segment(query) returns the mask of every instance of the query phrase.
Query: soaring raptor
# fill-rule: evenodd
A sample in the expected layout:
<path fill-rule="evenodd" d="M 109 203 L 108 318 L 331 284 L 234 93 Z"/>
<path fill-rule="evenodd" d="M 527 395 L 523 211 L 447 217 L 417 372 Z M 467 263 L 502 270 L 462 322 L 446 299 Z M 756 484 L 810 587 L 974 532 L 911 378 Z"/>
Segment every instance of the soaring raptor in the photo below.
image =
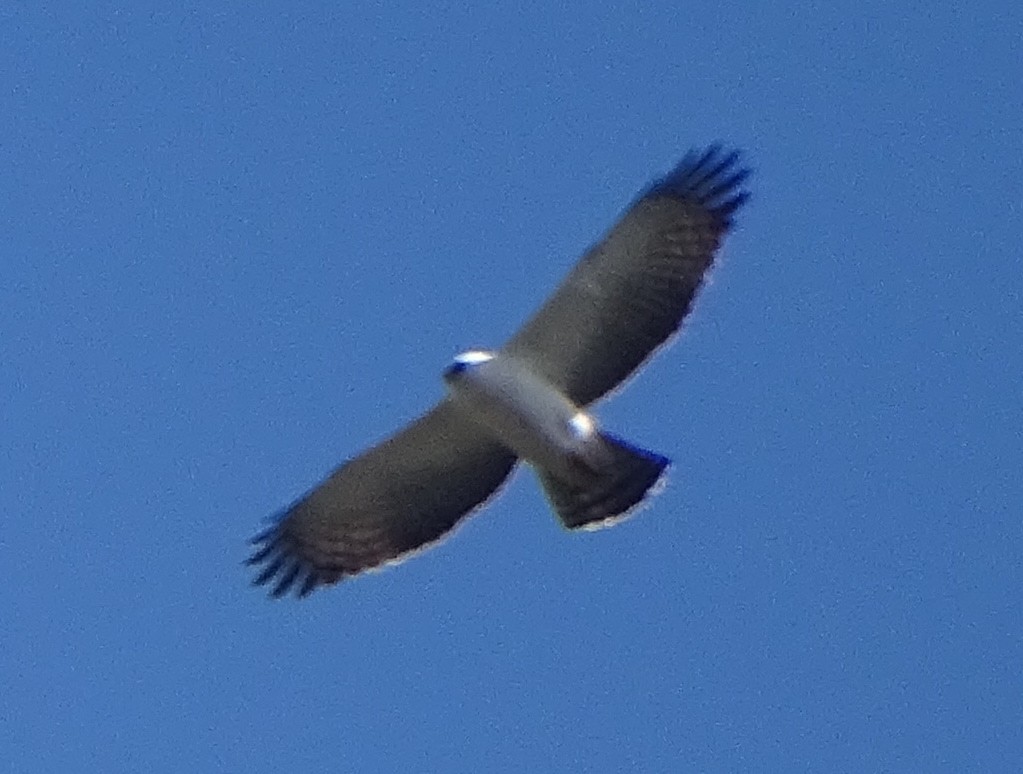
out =
<path fill-rule="evenodd" d="M 739 154 L 714 147 L 686 154 L 674 169 L 642 191 L 607 234 L 581 258 L 546 304 L 500 350 L 463 352 L 443 373 L 448 395 L 427 413 L 385 441 L 341 465 L 329 477 L 273 519 L 272 525 L 253 539 L 254 552 L 247 563 L 259 567 L 256 585 L 269 584 L 274 598 L 293 590 L 302 597 L 318 587 L 397 560 L 438 540 L 494 494 L 520 460 L 532 465 L 556 514 L 567 529 L 594 528 L 614 523 L 639 505 L 670 464 L 665 457 L 630 444 L 600 430 L 587 408 L 630 376 L 680 328 L 738 208 L 749 198 L 742 185 L 750 173 L 740 165 Z"/>

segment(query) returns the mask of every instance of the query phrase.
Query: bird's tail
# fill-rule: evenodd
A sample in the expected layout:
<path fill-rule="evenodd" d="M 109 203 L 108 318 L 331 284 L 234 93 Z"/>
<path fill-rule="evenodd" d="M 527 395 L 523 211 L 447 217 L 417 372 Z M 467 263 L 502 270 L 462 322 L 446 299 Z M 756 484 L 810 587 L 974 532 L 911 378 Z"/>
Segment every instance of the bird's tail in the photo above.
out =
<path fill-rule="evenodd" d="M 595 529 L 610 525 L 627 516 L 631 510 L 641 503 L 651 489 L 661 478 L 670 461 L 665 457 L 629 444 L 612 436 L 601 433 L 600 438 L 604 446 L 606 460 L 599 470 L 582 479 L 583 483 L 562 481 L 545 471 L 538 472 L 546 494 L 558 516 L 567 529 Z"/>

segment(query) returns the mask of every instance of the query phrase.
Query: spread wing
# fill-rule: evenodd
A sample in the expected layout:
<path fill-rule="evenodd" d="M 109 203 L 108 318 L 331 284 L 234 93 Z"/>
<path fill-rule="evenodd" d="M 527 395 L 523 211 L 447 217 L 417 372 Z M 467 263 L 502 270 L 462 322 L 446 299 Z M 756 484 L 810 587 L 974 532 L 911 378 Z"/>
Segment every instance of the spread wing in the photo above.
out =
<path fill-rule="evenodd" d="M 255 552 L 246 564 L 262 566 L 255 585 L 274 583 L 271 595 L 278 598 L 293 589 L 302 597 L 320 585 L 330 584 L 361 571 L 387 563 L 439 539 L 496 491 L 515 465 L 516 457 L 505 447 L 483 434 L 446 400 L 394 436 L 339 467 L 331 476 L 277 517 L 273 525 L 253 539 Z"/>
<path fill-rule="evenodd" d="M 650 185 L 596 246 L 590 249 L 546 303 L 506 345 L 504 352 L 524 359 L 538 373 L 580 405 L 588 405 L 621 383 L 676 331 L 687 314 L 722 239 L 731 226 L 733 215 L 749 197 L 740 187 L 750 172 L 740 167 L 738 152 L 724 154 L 717 145 L 703 152 L 689 152 L 669 174 Z"/>

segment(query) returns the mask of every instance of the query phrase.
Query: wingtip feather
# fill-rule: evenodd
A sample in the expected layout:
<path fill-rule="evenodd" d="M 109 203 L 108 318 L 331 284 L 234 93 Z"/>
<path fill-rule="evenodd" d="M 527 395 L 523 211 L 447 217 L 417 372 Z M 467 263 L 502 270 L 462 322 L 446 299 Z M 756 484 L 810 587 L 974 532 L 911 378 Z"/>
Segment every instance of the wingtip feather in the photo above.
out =
<path fill-rule="evenodd" d="M 254 548 L 253 552 L 244 562 L 244 566 L 255 567 L 263 565 L 258 574 L 252 581 L 252 585 L 256 587 L 271 585 L 269 596 L 275 599 L 285 596 L 295 584 L 303 570 L 302 563 L 288 557 L 281 549 L 282 529 L 280 518 L 274 518 L 274 524 L 256 535 L 249 542 Z M 304 578 L 302 589 L 308 582 L 308 578 Z"/>
<path fill-rule="evenodd" d="M 655 181 L 645 193 L 643 198 L 664 197 L 695 201 L 707 209 L 718 221 L 725 230 L 731 227 L 733 214 L 750 199 L 750 193 L 741 186 L 751 176 L 751 169 L 741 166 L 742 154 L 738 149 L 725 152 L 722 143 L 714 143 L 702 151 L 694 149 L 686 153 L 678 164 L 666 175 Z"/>

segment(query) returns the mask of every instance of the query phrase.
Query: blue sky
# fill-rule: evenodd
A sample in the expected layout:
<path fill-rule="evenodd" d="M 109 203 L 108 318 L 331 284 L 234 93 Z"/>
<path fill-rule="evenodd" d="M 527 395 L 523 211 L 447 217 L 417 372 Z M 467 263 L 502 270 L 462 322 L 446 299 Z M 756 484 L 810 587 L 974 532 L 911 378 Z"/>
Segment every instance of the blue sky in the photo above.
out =
<path fill-rule="evenodd" d="M 581 4 L 184 4 L 167 11 L 97 2 L 63 9 L 19 2 L 0 11 L 0 331 L 0 562 L 0 739 L 6 771 L 78 771 L 1013 771 L 1023 759 L 1023 500 L 1021 272 L 1023 105 L 1019 40 L 1023 12 L 1004 3 L 859 4 L 855 7 L 653 1 L 601 9 Z M 676 460 L 668 489 L 636 519 L 600 534 L 564 534 L 528 471 L 445 543 L 397 568 L 359 578 L 301 601 L 269 602 L 239 564 L 258 525 L 344 459 L 418 415 L 443 393 L 439 373 L 455 352 L 507 338 L 642 186 L 693 146 L 719 139 L 743 149 L 754 168 L 753 195 L 683 336 L 597 415 L 612 430 Z"/>

